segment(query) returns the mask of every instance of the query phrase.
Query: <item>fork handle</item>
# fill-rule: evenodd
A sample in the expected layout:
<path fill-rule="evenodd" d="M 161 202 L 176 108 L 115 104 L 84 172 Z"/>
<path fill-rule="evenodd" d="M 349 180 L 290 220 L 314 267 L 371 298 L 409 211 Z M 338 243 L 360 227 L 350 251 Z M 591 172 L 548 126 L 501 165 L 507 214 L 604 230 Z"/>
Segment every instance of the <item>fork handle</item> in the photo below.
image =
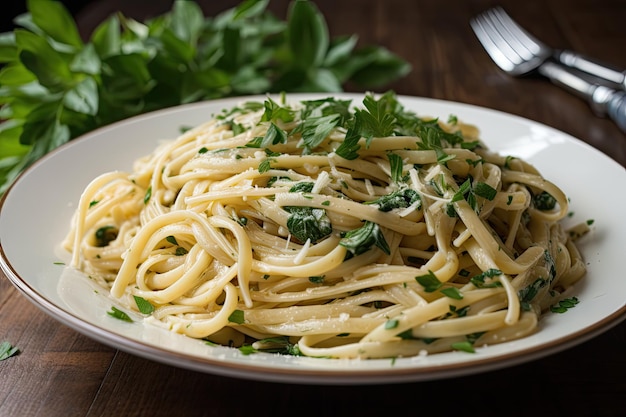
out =
<path fill-rule="evenodd" d="M 601 116 L 607 116 L 614 121 L 623 132 L 626 132 L 626 92 L 621 90 L 612 89 L 603 85 L 592 83 L 581 77 L 570 69 L 559 64 L 547 61 L 538 68 L 540 73 L 548 78 L 555 84 L 561 86 L 579 96 L 587 100 L 594 111 Z"/>
<path fill-rule="evenodd" d="M 605 86 L 596 85 L 593 93 L 593 97 L 592 101 L 595 103 L 602 103 L 601 105 L 605 107 L 606 112 L 611 119 L 615 121 L 622 131 L 626 132 L 626 92 L 614 90 Z"/>
<path fill-rule="evenodd" d="M 568 50 L 555 51 L 555 58 L 563 64 L 569 67 L 575 68 L 602 80 L 608 83 L 611 87 L 620 88 L 626 91 L 626 71 L 622 71 L 609 65 L 582 55 Z"/>

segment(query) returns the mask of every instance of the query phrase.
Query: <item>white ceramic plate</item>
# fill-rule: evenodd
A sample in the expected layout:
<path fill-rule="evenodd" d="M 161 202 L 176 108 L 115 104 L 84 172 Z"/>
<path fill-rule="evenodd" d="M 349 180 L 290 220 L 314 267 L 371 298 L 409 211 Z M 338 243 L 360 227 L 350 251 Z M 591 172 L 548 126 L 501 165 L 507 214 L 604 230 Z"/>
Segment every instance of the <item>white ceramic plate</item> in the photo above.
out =
<path fill-rule="evenodd" d="M 476 353 L 453 352 L 394 360 L 334 360 L 262 354 L 242 355 L 237 349 L 209 346 L 202 342 L 144 323 L 127 323 L 107 316 L 113 301 L 96 293 L 84 277 L 65 268 L 59 261 L 68 262 L 69 255 L 58 250 L 80 194 L 91 179 L 104 172 L 116 169 L 129 171 L 135 159 L 151 152 L 159 140 L 176 138 L 182 127 L 197 125 L 223 109 L 231 107 L 249 98 L 237 98 L 187 105 L 140 116 L 97 130 L 50 153 L 25 172 L 3 196 L 0 215 L 1 267 L 12 282 L 27 298 L 58 321 L 100 342 L 133 354 L 175 366 L 226 376 L 269 381 L 323 384 L 365 384 L 430 380 L 470 374 L 518 364 L 549 355 L 583 342 L 607 330 L 626 317 L 626 282 L 623 278 L 623 258 L 626 245 L 626 231 L 622 222 L 626 196 L 615 187 L 626 183 L 626 171 L 616 162 L 581 141 L 541 124 L 500 112 L 468 105 L 437 100 L 400 96 L 405 108 L 424 116 L 436 116 L 445 120 L 451 114 L 480 128 L 484 142 L 494 151 L 527 159 L 570 196 L 573 215 L 568 221 L 572 223 L 594 219 L 593 230 L 579 244 L 588 265 L 588 274 L 577 287 L 575 293 L 581 303 L 564 314 L 547 314 L 541 321 L 541 331 L 524 339 L 477 349 Z M 289 95 L 290 100 L 321 98 L 329 95 Z M 364 95 L 342 94 L 336 96 L 353 99 L 353 104 L 360 104 Z"/>

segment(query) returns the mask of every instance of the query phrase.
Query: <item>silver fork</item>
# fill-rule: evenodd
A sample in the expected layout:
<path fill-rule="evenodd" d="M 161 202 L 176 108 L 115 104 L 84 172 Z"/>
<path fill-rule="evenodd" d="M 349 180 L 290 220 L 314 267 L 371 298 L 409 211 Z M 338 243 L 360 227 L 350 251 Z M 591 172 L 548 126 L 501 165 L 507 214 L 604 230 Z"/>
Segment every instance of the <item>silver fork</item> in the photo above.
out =
<path fill-rule="evenodd" d="M 539 40 L 527 31 L 511 18 L 502 7 L 494 7 L 477 16 L 471 23 L 475 30 L 474 23 L 481 25 L 491 25 L 503 34 L 509 33 L 509 37 L 502 38 L 515 43 L 509 47 L 528 59 L 533 58 L 528 64 L 530 69 L 533 64 L 537 66 L 543 61 L 552 57 L 562 64 L 587 73 L 599 79 L 608 86 L 619 89 L 626 89 L 626 71 L 622 71 L 569 50 L 555 50 Z M 510 50 L 508 45 L 503 44 L 498 45 L 508 58 L 514 59 L 515 52 L 511 55 L 507 54 Z"/>
<path fill-rule="evenodd" d="M 600 84 L 591 82 L 581 76 L 576 72 L 553 60 L 553 51 L 535 38 L 517 24 L 500 8 L 493 8 L 482 13 L 471 20 L 470 24 L 480 42 L 495 63 L 503 70 L 513 76 L 521 76 L 535 71 L 548 78 L 554 83 L 565 88 L 588 101 L 593 109 L 598 115 L 607 116 L 616 122 L 622 131 L 626 132 L 626 93 Z M 593 62 L 588 59 L 584 62 Z M 575 62 L 570 59 L 570 64 Z"/>

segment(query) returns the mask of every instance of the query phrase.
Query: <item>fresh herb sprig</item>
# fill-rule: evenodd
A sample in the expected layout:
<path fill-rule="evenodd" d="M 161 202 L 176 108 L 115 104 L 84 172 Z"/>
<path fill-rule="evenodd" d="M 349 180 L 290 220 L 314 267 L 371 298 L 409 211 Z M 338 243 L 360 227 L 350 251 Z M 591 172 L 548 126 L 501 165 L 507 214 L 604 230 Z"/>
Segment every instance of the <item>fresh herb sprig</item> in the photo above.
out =
<path fill-rule="evenodd" d="M 3 360 L 7 359 L 12 356 L 17 355 L 19 352 L 19 348 L 12 346 L 11 342 L 5 341 L 1 343 L 0 344 L 0 361 Z"/>
<path fill-rule="evenodd" d="M 103 21 L 86 40 L 81 38 L 75 21 L 61 2 L 46 0 L 27 0 L 27 13 L 15 18 L 18 29 L 0 35 L 0 195 L 4 192 L 20 172 L 51 150 L 93 129 L 139 114 L 184 103 L 230 96 L 288 91 L 315 91 L 338 92 L 348 82 L 365 89 L 377 88 L 407 74 L 410 68 L 408 63 L 383 47 L 368 45 L 358 48 L 356 35 L 331 38 L 324 17 L 312 1 L 292 0 L 285 20 L 277 19 L 268 9 L 269 0 L 247 0 L 215 17 L 206 17 L 194 1 L 175 0 L 170 11 L 142 23 L 118 13 Z"/>

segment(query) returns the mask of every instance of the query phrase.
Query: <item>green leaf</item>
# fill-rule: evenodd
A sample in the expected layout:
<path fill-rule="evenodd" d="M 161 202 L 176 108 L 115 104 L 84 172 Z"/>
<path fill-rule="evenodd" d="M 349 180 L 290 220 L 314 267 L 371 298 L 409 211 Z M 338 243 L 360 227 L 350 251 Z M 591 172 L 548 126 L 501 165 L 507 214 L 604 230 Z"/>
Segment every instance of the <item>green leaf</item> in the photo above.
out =
<path fill-rule="evenodd" d="M 173 5 L 171 15 L 170 28 L 177 38 L 191 45 L 195 45 L 203 27 L 204 21 L 202 10 L 196 2 L 185 0 L 176 0 Z"/>
<path fill-rule="evenodd" d="M 107 312 L 108 315 L 114 318 L 124 321 L 129 322 L 133 322 L 133 321 L 130 316 L 126 313 L 119 309 L 114 306 L 112 306 L 110 311 Z"/>
<path fill-rule="evenodd" d="M 134 53 L 125 55 L 113 56 L 105 61 L 109 69 L 102 77 L 106 76 L 106 80 L 109 89 L 116 93 L 117 97 L 141 97 L 149 91 L 154 84 L 154 81 L 148 68 L 146 58 L 141 54 Z"/>
<path fill-rule="evenodd" d="M 289 189 L 289 192 L 296 193 L 310 193 L 314 187 L 315 183 L 313 182 L 298 182 Z"/>
<path fill-rule="evenodd" d="M 363 88 L 371 89 L 378 88 L 406 75 L 411 71 L 411 66 L 405 61 L 389 51 L 385 48 L 369 46 L 358 50 L 354 59 L 358 62 L 359 57 L 363 57 L 363 61 L 358 69 L 353 72 L 350 77 L 352 81 Z"/>
<path fill-rule="evenodd" d="M 101 61 L 93 44 L 88 44 L 78 52 L 70 64 L 69 67 L 72 72 L 93 75 L 101 74 Z"/>
<path fill-rule="evenodd" d="M 293 121 L 295 116 L 294 111 L 287 107 L 283 107 L 270 98 L 268 97 L 264 102 L 264 106 L 265 110 L 263 115 L 261 118 L 261 122 L 269 121 L 276 122 L 279 120 L 286 123 Z"/>
<path fill-rule="evenodd" d="M 367 94 L 362 102 L 367 110 L 357 109 L 355 112 L 355 117 L 360 120 L 361 126 L 361 135 L 369 140 L 375 137 L 385 137 L 389 136 L 393 133 L 394 125 L 396 119 L 392 112 L 389 111 L 390 99 L 393 99 L 388 95 L 383 95 L 377 101 L 371 94 Z"/>
<path fill-rule="evenodd" d="M 228 318 L 228 321 L 233 323 L 240 324 L 244 324 L 245 320 L 244 311 L 240 310 L 234 310 Z"/>
<path fill-rule="evenodd" d="M 380 211 L 387 212 L 399 208 L 407 208 L 419 201 L 420 202 L 416 207 L 418 210 L 421 206 L 421 198 L 417 192 L 410 188 L 403 188 L 386 195 L 382 196 L 377 199 L 367 203 L 368 204 L 377 204 Z"/>
<path fill-rule="evenodd" d="M 17 347 L 13 347 L 10 342 L 6 341 L 0 343 L 0 361 L 4 360 L 19 353 L 19 349 Z"/>
<path fill-rule="evenodd" d="M 77 49 L 81 48 L 83 43 L 80 36 L 75 22 L 72 16 L 60 1 L 39 0 L 27 0 L 27 6 L 28 10 L 32 16 L 33 23 L 43 30 L 49 36 L 53 39 L 58 42 L 76 47 Z"/>
<path fill-rule="evenodd" d="M 155 308 L 150 302 L 143 298 L 138 296 L 133 295 L 133 297 L 138 308 L 141 313 L 144 314 L 148 315 L 152 313 L 155 309 Z"/>
<path fill-rule="evenodd" d="M 362 227 L 347 232 L 340 241 L 339 244 L 345 247 L 354 255 L 359 255 L 368 251 L 375 245 L 387 255 L 391 253 L 387 242 L 386 241 L 378 224 L 367 220 Z"/>
<path fill-rule="evenodd" d="M 304 206 L 305 207 L 295 206 L 289 206 L 284 209 L 289 212 L 289 216 L 287 220 L 287 226 L 289 231 L 295 238 L 301 242 L 305 242 L 309 239 L 314 244 L 332 233 L 332 225 L 324 209 L 315 208 Z"/>
<path fill-rule="evenodd" d="M 262 148 L 266 148 L 272 145 L 287 143 L 287 135 L 285 131 L 281 129 L 273 123 L 271 122 L 269 127 L 260 145 Z"/>
<path fill-rule="evenodd" d="M 361 137 L 361 127 L 359 119 L 354 119 L 353 123 L 348 127 L 344 140 L 341 144 L 336 150 L 336 154 L 347 160 L 353 160 L 359 157 L 358 151 L 361 147 L 358 142 L 360 141 Z"/>
<path fill-rule="evenodd" d="M 312 150 L 318 146 L 328 137 L 331 132 L 337 125 L 339 121 L 339 114 L 331 114 L 333 115 L 318 117 L 310 117 L 305 120 L 293 130 L 301 133 L 304 145 L 307 149 Z"/>
<path fill-rule="evenodd" d="M 159 40 L 162 47 L 162 53 L 166 54 L 168 58 L 176 63 L 186 65 L 190 63 L 195 55 L 195 47 L 186 41 L 177 37 L 169 28 L 165 28 L 160 35 Z"/>
<path fill-rule="evenodd" d="M 423 287 L 426 292 L 433 292 L 440 288 L 443 284 L 431 270 L 429 269 L 428 274 L 415 277 L 416 281 Z"/>
<path fill-rule="evenodd" d="M 288 14 L 288 23 L 287 36 L 290 50 L 294 60 L 293 64 L 299 68 L 306 69 L 319 66 L 324 60 L 329 44 L 329 35 L 327 26 L 325 20 L 313 2 L 304 0 L 296 0 L 291 3 Z"/>
<path fill-rule="evenodd" d="M 218 65 L 220 68 L 232 71 L 236 69 L 241 61 L 242 37 L 239 28 L 233 27 L 226 27 L 222 33 L 222 43 L 223 41 L 222 49 L 223 53 L 219 61 Z"/>
<path fill-rule="evenodd" d="M 478 288 L 486 288 L 501 287 L 502 285 L 501 281 L 492 280 L 486 284 L 485 279 L 488 278 L 498 277 L 496 276 L 502 275 L 502 271 L 497 269 L 491 268 L 471 278 L 470 281 L 472 284 Z"/>
<path fill-rule="evenodd" d="M 455 193 L 452 198 L 451 201 L 452 202 L 460 201 L 464 199 L 464 195 L 471 191 L 471 181 L 469 178 L 463 182 L 459 187 L 459 188 Z"/>
<path fill-rule="evenodd" d="M 15 34 L 12 32 L 8 32 L 4 33 L 0 33 L 0 63 L 7 63 L 16 61 L 18 58 L 18 56 L 15 38 Z"/>
<path fill-rule="evenodd" d="M 262 161 L 259 165 L 258 169 L 259 173 L 264 173 L 270 170 L 271 169 L 271 165 L 272 159 L 270 158 L 266 158 L 266 159 Z"/>
<path fill-rule="evenodd" d="M 232 17 L 233 21 L 242 20 L 253 18 L 261 16 L 269 4 L 269 0 L 244 0 L 232 10 L 233 12 Z"/>
<path fill-rule="evenodd" d="M 103 59 L 120 53 L 121 43 L 120 21 L 117 15 L 113 15 L 98 25 L 91 35 L 91 43 L 98 54 Z"/>
<path fill-rule="evenodd" d="M 357 35 L 352 35 L 350 36 L 341 36 L 335 39 L 331 40 L 329 48 L 324 61 L 324 67 L 331 67 L 344 61 L 349 59 L 350 55 L 357 45 L 358 37 Z"/>
<path fill-rule="evenodd" d="M 150 185 L 146 190 L 143 200 L 144 204 L 147 204 L 150 200 L 152 196 L 152 186 Z"/>
<path fill-rule="evenodd" d="M 400 322 L 396 319 L 390 319 L 385 322 L 384 328 L 388 330 L 394 329 L 398 327 L 399 323 Z"/>
<path fill-rule="evenodd" d="M 34 74 L 18 62 L 12 63 L 5 66 L 0 70 L 0 85 L 9 86 L 17 86 L 24 85 L 37 80 Z"/>
<path fill-rule="evenodd" d="M 455 287 L 449 287 L 441 290 L 440 292 L 446 296 L 453 299 L 459 300 L 463 299 L 463 294 Z"/>
<path fill-rule="evenodd" d="M 240 94 L 259 94 L 267 91 L 271 88 L 270 81 L 268 80 L 254 68 L 249 66 L 244 65 L 233 75 L 230 81 L 230 85 L 233 92 Z"/>
<path fill-rule="evenodd" d="M 62 56 L 57 52 L 42 38 L 30 32 L 19 29 L 15 31 L 16 38 L 16 42 L 21 51 L 19 56 L 23 65 L 31 71 L 38 79 L 42 85 L 54 91 L 61 90 L 72 83 L 72 77 L 68 64 Z"/>
<path fill-rule="evenodd" d="M 454 350 L 463 351 L 469 353 L 475 353 L 475 350 L 473 344 L 469 341 L 464 341 L 462 342 L 457 342 L 452 344 L 451 346 Z"/>
<path fill-rule="evenodd" d="M 23 126 L 23 131 L 20 139 L 21 143 L 28 145 L 39 144 L 40 148 L 38 148 L 41 152 L 45 153 L 69 141 L 70 135 L 66 125 L 61 125 L 55 115 L 58 107 L 58 103 L 43 103 L 30 113 Z"/>
<path fill-rule="evenodd" d="M 79 113 L 82 113 L 93 116 L 97 115 L 99 100 L 98 87 L 93 78 L 88 77 L 79 83 L 72 89 L 67 92 L 64 97 L 63 103 L 65 107 Z"/>
<path fill-rule="evenodd" d="M 390 168 L 392 181 L 396 183 L 400 182 L 402 178 L 403 166 L 403 162 L 402 158 L 398 155 L 388 151 L 387 156 L 390 163 Z"/>
<path fill-rule="evenodd" d="M 570 309 L 574 307 L 579 303 L 579 299 L 576 297 L 573 297 L 559 301 L 559 303 L 550 307 L 550 311 L 554 313 L 564 313 Z"/>
<path fill-rule="evenodd" d="M 309 92 L 341 92 L 342 90 L 341 82 L 333 72 L 324 68 L 319 68 L 313 69 L 307 72 L 307 82 L 296 91 Z"/>
<path fill-rule="evenodd" d="M 476 182 L 474 185 L 474 191 L 476 195 L 484 198 L 490 201 L 494 199 L 497 194 L 497 190 L 490 186 L 490 185 L 483 182 Z"/>

